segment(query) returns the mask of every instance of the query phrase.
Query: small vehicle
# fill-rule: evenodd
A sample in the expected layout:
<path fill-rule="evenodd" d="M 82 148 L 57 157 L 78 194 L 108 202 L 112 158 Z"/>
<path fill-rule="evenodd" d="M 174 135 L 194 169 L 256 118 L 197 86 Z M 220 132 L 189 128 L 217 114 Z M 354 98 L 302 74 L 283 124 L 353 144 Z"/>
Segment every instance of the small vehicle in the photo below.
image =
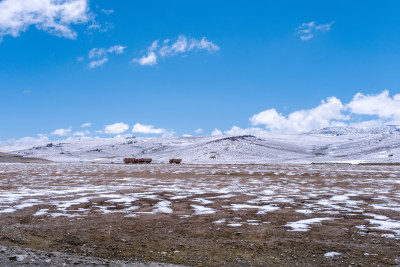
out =
<path fill-rule="evenodd" d="M 169 160 L 170 165 L 171 164 L 175 163 L 176 164 L 180 164 L 182 161 L 182 159 L 173 159 L 175 158 Z"/>
<path fill-rule="evenodd" d="M 150 158 L 124 158 L 124 163 L 129 164 L 129 163 L 136 164 L 142 164 L 146 163 L 148 164 L 152 162 L 152 159 Z"/>

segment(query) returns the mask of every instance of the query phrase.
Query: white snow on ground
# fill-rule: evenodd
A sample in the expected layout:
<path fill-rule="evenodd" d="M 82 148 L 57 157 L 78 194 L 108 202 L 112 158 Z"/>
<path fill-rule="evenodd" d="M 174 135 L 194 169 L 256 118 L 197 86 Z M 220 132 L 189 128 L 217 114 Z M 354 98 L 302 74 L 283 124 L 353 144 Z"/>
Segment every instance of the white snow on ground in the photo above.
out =
<path fill-rule="evenodd" d="M 299 209 L 297 210 L 296 211 L 296 212 L 305 214 L 309 214 L 314 213 L 310 210 Z"/>
<path fill-rule="evenodd" d="M 215 210 L 211 208 L 198 205 L 191 205 L 195 210 L 195 215 L 199 215 L 212 214 L 216 212 Z"/>
<path fill-rule="evenodd" d="M 231 209 L 235 211 L 246 209 L 258 209 L 257 215 L 258 214 L 265 214 L 265 213 L 277 210 L 281 209 L 280 208 L 275 206 L 269 205 L 264 205 L 260 206 L 244 204 L 231 204 Z"/>
<path fill-rule="evenodd" d="M 309 231 L 310 229 L 310 225 L 315 224 L 321 223 L 323 221 L 328 220 L 332 220 L 335 218 L 313 218 L 311 219 L 307 219 L 294 222 L 290 222 L 285 225 L 285 226 L 293 228 L 292 229 L 288 231 Z"/>
<path fill-rule="evenodd" d="M 42 209 L 38 211 L 32 216 L 39 216 L 46 215 L 47 214 L 49 209 Z"/>
<path fill-rule="evenodd" d="M 213 203 L 214 201 L 209 200 L 202 198 L 196 198 L 192 200 L 201 203 L 199 204 L 204 204 L 204 205 Z"/>
<path fill-rule="evenodd" d="M 399 184 L 400 166 L 315 165 L 288 165 L 284 164 L 260 165 L 185 164 L 181 165 L 160 164 L 144 165 L 69 163 L 53 163 L 51 164 L 0 164 L 0 216 L 17 214 L 22 210 L 30 210 L 35 217 L 58 217 L 77 218 L 94 214 L 108 214 L 121 213 L 124 217 L 151 216 L 157 213 L 171 214 L 176 212 L 182 202 L 190 203 L 187 207 L 179 210 L 178 216 L 183 219 L 193 216 L 205 216 L 225 212 L 224 218 L 213 222 L 223 225 L 236 225 L 255 226 L 267 223 L 281 212 L 292 212 L 298 219 L 282 223 L 290 231 L 309 231 L 328 220 L 339 220 L 349 216 L 361 216 L 360 224 L 354 227 L 361 234 L 373 231 L 386 238 L 400 238 L 400 221 L 398 221 L 400 203 Z M 242 212 L 254 217 L 230 219 L 225 214 L 232 214 L 237 217 Z M 146 174 L 146 178 L 136 177 L 133 173 Z M 180 174 L 175 176 L 167 175 L 175 172 Z M 335 221 L 330 221 L 328 225 L 334 225 Z M 342 179 L 344 172 L 347 178 Z M 228 177 L 227 173 L 235 174 Z"/>
<path fill-rule="evenodd" d="M 6 208 L 2 210 L 0 210 L 0 213 L 12 213 L 16 211 L 16 209 L 12 208 Z"/>
<path fill-rule="evenodd" d="M 83 197 L 83 198 L 76 199 L 68 201 L 62 201 L 58 203 L 56 203 L 59 209 L 61 210 L 65 210 L 70 207 L 74 205 L 79 205 L 77 204 L 85 203 L 89 202 L 91 198 L 87 197 Z"/>
<path fill-rule="evenodd" d="M 372 214 L 363 214 L 374 218 L 375 219 L 367 219 L 367 220 L 372 226 L 368 227 L 371 229 L 377 229 L 386 231 L 390 231 L 394 233 L 394 235 L 389 235 L 389 237 L 393 237 L 399 239 L 400 239 L 400 221 L 393 220 L 387 217 L 387 216 Z"/>
<path fill-rule="evenodd" d="M 371 205 L 375 208 L 373 209 L 389 210 L 400 211 L 400 206 L 396 204 L 390 204 L 385 206 L 377 204 L 373 204 L 375 205 Z"/>
<path fill-rule="evenodd" d="M 228 223 L 227 226 L 235 227 L 239 227 L 243 225 L 242 223 Z"/>
<path fill-rule="evenodd" d="M 280 209 L 281 208 L 270 205 L 264 205 L 259 207 L 259 212 L 258 210 L 257 214 L 267 214 L 265 213 L 270 212 L 275 211 Z"/>
<path fill-rule="evenodd" d="M 345 201 L 349 199 L 349 197 L 345 195 L 337 195 L 339 196 L 334 196 L 329 200 L 336 201 Z"/>
<path fill-rule="evenodd" d="M 153 210 L 153 212 L 158 213 L 172 213 L 173 211 L 170 207 L 172 202 L 164 200 L 159 202 L 155 205 L 156 209 Z"/>
<path fill-rule="evenodd" d="M 327 252 L 323 255 L 326 257 L 333 257 L 341 255 L 341 253 L 335 252 L 331 251 L 333 252 Z"/>

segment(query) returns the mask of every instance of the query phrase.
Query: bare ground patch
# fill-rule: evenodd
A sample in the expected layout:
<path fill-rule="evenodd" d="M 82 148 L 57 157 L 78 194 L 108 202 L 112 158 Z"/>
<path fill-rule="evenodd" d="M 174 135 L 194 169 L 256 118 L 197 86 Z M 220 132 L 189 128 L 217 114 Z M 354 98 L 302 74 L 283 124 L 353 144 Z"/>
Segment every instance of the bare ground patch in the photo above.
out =
<path fill-rule="evenodd" d="M 0 164 L 0 243 L 7 246 L 15 246 L 109 259 L 132 261 L 138 260 L 209 266 L 323 265 L 327 266 L 348 265 L 395 265 L 400 263 L 400 168 L 396 166 L 356 166 L 288 165 L 186 165 L 174 166 L 159 164 L 143 166 L 76 164 L 47 164 L 35 165 L 13 164 Z"/>

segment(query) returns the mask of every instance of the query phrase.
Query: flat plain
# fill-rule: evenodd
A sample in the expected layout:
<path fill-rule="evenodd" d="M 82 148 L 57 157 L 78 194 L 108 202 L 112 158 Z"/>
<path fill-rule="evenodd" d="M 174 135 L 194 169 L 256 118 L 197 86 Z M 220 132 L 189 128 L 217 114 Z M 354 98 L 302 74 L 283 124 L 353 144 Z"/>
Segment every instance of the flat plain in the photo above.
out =
<path fill-rule="evenodd" d="M 400 265 L 400 166 L 333 164 L 184 164 L 180 165 L 158 164 L 147 165 L 54 163 L 42 164 L 17 164 L 0 164 L 0 245 L 13 246 L 116 260 L 165 262 L 195 266 L 264 266 L 323 265 L 327 266 L 370 265 Z"/>

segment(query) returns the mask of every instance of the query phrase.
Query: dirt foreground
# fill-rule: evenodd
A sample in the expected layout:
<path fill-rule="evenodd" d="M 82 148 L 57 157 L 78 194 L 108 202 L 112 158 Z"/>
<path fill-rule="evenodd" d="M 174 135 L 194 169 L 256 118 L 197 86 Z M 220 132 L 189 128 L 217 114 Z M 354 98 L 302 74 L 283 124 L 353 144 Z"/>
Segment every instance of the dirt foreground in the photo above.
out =
<path fill-rule="evenodd" d="M 28 248 L 14 247 L 8 247 L 0 246 L 0 266 L 77 266 L 97 266 L 125 267 L 129 266 L 136 267 L 184 267 L 181 265 L 177 265 L 165 263 L 147 262 L 139 262 L 137 261 L 131 262 L 116 260 L 111 260 L 86 256 L 82 256 L 57 252 L 42 251 Z"/>
<path fill-rule="evenodd" d="M 308 165 L 178 165 L 156 164 L 145 165 L 99 164 L 0 164 L 0 244 L 8 248 L 13 246 L 51 252 L 61 252 L 79 256 L 100 258 L 109 262 L 97 263 L 108 265 L 112 259 L 127 262 L 163 262 L 193 266 L 340 266 L 377 266 L 400 265 L 400 166 Z"/>

